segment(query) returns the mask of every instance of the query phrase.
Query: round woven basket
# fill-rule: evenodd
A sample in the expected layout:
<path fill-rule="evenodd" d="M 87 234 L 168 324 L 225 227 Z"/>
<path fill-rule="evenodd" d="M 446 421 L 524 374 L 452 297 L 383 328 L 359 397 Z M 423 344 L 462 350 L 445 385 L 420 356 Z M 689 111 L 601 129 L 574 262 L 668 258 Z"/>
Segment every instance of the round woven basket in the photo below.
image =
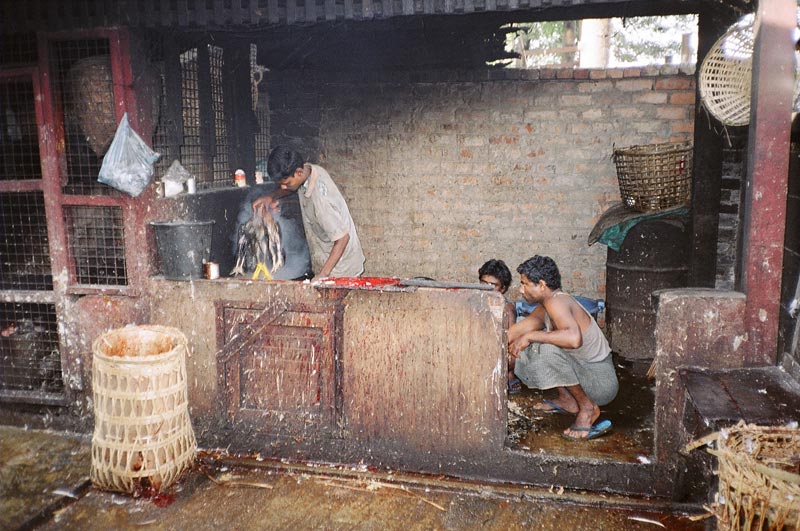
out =
<path fill-rule="evenodd" d="M 614 149 L 613 153 L 622 201 L 628 208 L 643 212 L 664 210 L 687 203 L 690 199 L 693 153 L 693 148 L 691 142 L 680 142 L 633 146 Z"/>
<path fill-rule="evenodd" d="M 189 417 L 188 408 L 185 359 L 187 348 L 187 338 L 177 329 L 159 326 L 130 326 L 105 333 L 93 342 L 93 392 L 95 415 L 95 425 L 92 442 L 91 479 L 96 488 L 133 494 L 161 492 L 174 482 L 182 472 L 192 465 L 196 451 L 196 441 Z"/>
<path fill-rule="evenodd" d="M 713 504 L 707 508 L 718 520 L 718 529 L 734 531 L 755 529 L 781 530 L 800 529 L 800 429 L 788 427 L 759 426 L 740 423 L 735 426 L 710 435 L 691 444 L 690 449 L 714 442 L 717 449 L 708 448 L 708 452 L 717 457 L 719 483 Z"/>
<path fill-rule="evenodd" d="M 70 68 L 68 76 L 69 88 L 73 97 L 72 106 L 67 109 L 69 119 L 76 121 L 84 135 L 89 146 L 98 156 L 103 155 L 113 139 L 117 126 L 110 55 L 100 55 L 85 58 L 78 61 Z"/>
<path fill-rule="evenodd" d="M 714 44 L 702 62 L 699 73 L 699 88 L 701 100 L 710 113 L 724 125 L 733 126 L 748 125 L 750 118 L 751 88 L 752 78 L 752 58 L 754 43 L 754 20 L 751 16 L 744 18 L 729 28 Z M 798 96 L 800 92 L 800 76 L 795 82 L 793 104 L 794 111 L 798 110 Z M 797 53 L 795 53 L 795 68 L 799 68 Z"/>
<path fill-rule="evenodd" d="M 753 39 L 753 22 L 735 24 L 716 41 L 702 63 L 699 76 L 701 100 L 712 115 L 725 125 L 736 126 L 749 124 L 750 112 Z"/>

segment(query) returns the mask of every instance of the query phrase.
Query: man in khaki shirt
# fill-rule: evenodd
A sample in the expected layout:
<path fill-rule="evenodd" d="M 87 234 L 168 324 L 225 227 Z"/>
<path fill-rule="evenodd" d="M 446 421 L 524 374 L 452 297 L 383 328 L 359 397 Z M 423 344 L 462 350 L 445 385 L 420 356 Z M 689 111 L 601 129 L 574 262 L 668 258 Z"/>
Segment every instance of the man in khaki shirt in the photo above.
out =
<path fill-rule="evenodd" d="M 265 202 L 270 203 L 289 192 L 298 192 L 304 228 L 310 251 L 313 268 L 318 278 L 331 277 L 357 277 L 363 273 L 365 259 L 354 223 L 344 198 L 326 170 L 320 166 L 307 163 L 299 152 L 293 150 L 286 146 L 276 146 L 269 155 L 267 163 L 267 170 L 270 176 L 280 187 L 280 191 L 272 197 L 268 196 L 257 199 L 253 204 L 254 209 Z"/>

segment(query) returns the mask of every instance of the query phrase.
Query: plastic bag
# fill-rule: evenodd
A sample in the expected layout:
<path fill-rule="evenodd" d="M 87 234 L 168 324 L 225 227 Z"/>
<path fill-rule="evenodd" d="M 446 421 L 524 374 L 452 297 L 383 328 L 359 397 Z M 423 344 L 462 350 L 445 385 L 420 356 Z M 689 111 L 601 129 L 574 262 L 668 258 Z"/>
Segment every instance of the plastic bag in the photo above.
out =
<path fill-rule="evenodd" d="M 153 163 L 161 156 L 154 152 L 130 126 L 128 120 L 127 113 L 125 113 L 118 127 L 113 140 L 103 159 L 97 182 L 105 183 L 136 198 L 146 188 L 154 173 Z"/>
<path fill-rule="evenodd" d="M 171 197 L 182 192 L 184 188 L 183 187 L 185 182 L 194 177 L 182 166 L 178 160 L 174 160 L 162 178 L 165 186 L 165 197 Z"/>

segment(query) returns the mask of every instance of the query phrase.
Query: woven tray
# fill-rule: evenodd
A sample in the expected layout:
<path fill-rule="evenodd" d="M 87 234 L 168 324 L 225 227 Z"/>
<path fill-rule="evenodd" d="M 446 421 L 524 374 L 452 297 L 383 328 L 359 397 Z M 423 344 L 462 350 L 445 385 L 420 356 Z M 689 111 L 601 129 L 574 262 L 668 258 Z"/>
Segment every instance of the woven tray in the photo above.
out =
<path fill-rule="evenodd" d="M 629 208 L 643 212 L 658 211 L 685 204 L 690 199 L 693 149 L 691 142 L 682 142 L 632 146 L 614 149 L 613 157 L 616 167 L 622 201 Z"/>

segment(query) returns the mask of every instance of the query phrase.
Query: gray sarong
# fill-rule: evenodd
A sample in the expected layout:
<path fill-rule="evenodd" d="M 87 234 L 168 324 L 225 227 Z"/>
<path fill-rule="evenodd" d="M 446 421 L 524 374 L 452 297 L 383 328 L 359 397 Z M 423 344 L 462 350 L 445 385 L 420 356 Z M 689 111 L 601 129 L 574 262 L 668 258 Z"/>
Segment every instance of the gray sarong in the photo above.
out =
<path fill-rule="evenodd" d="M 579 385 L 592 401 L 601 406 L 610 403 L 615 397 L 618 391 L 618 382 L 611 354 L 601 361 L 589 362 L 577 359 L 566 351 L 553 345 L 533 343 L 521 353 L 515 364 L 515 374 L 526 386 L 539 389 L 546 389 Z"/>

